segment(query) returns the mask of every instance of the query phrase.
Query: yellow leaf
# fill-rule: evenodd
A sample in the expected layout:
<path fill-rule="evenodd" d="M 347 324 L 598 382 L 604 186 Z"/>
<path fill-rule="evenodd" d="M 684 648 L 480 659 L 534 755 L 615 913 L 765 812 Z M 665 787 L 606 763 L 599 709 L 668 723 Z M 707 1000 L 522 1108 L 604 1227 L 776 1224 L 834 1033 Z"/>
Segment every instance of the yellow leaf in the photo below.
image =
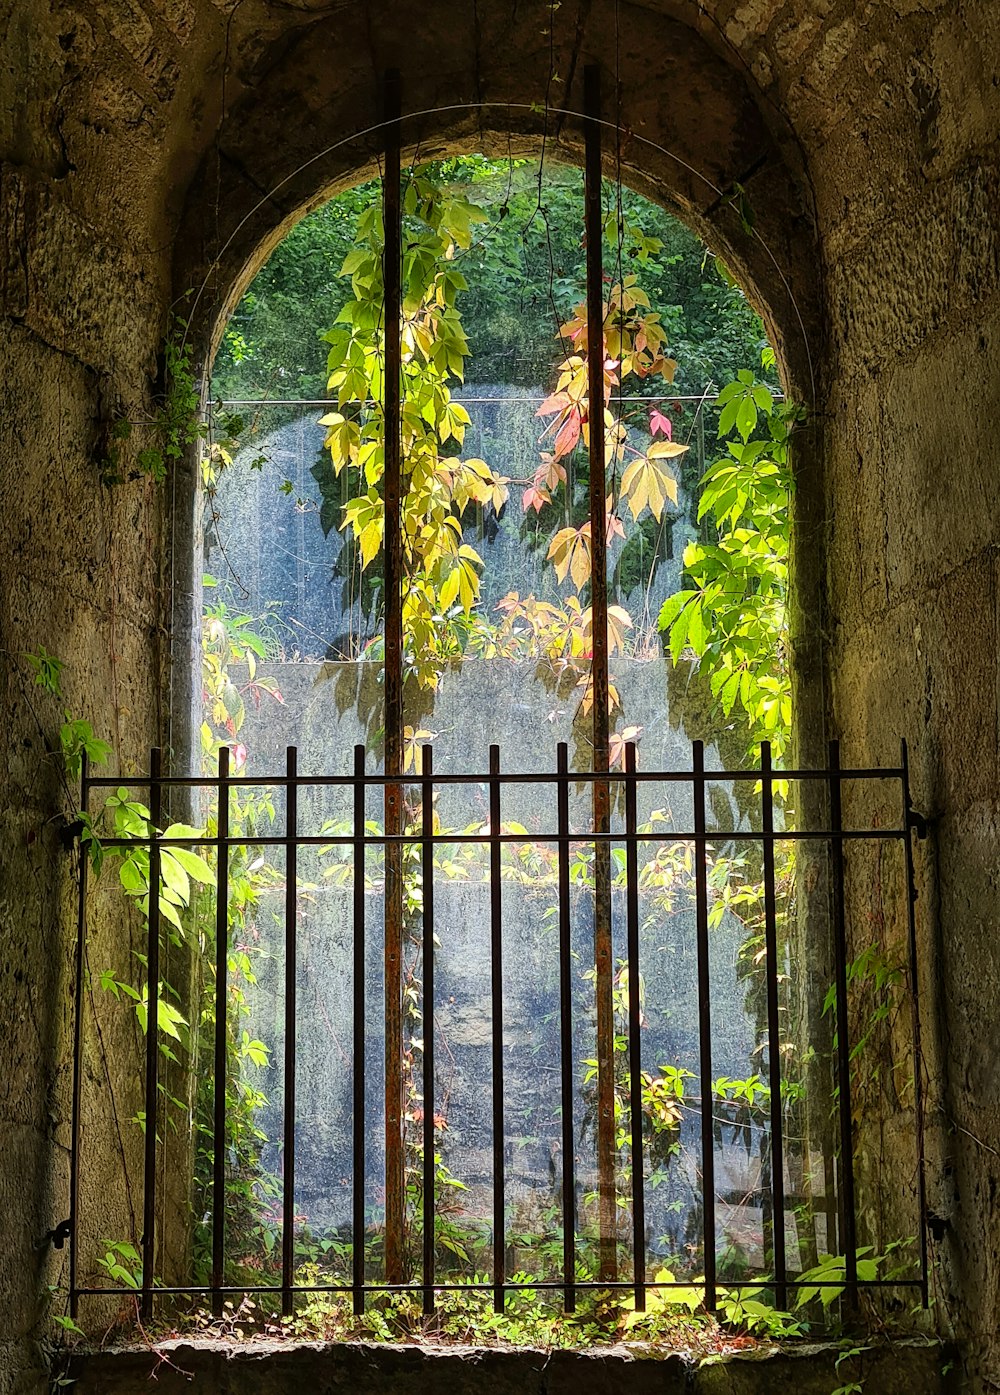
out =
<path fill-rule="evenodd" d="M 589 549 L 581 538 L 574 548 L 570 568 L 570 574 L 579 592 L 590 578 L 590 560 Z"/>
<path fill-rule="evenodd" d="M 459 592 L 461 567 L 456 567 L 449 574 L 441 586 L 439 596 L 442 608 L 447 608 L 453 604 Z"/>
<path fill-rule="evenodd" d="M 654 444 L 646 456 L 632 462 L 624 474 L 622 480 L 622 493 L 627 499 L 634 518 L 638 520 L 638 516 L 647 505 L 658 522 L 661 517 L 666 497 L 677 502 L 677 484 L 670 474 L 656 463 L 652 454 L 659 449 Z"/>
<path fill-rule="evenodd" d="M 380 521 L 372 521 L 363 528 L 359 538 L 362 554 L 362 560 L 363 568 L 368 566 L 377 554 L 381 546 L 382 540 L 382 529 Z"/>

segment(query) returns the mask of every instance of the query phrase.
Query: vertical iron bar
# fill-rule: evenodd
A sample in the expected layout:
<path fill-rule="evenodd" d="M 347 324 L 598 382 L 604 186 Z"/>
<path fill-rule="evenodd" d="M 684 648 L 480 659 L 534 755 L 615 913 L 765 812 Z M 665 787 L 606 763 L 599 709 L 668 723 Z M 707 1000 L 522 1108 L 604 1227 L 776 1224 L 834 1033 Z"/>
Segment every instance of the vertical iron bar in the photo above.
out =
<path fill-rule="evenodd" d="M 762 1128 L 759 1138 L 760 1191 L 762 1227 L 765 1256 L 769 1254 L 773 1257 L 774 1239 L 773 1175 L 771 1167 L 770 1140 Z"/>
<path fill-rule="evenodd" d="M 384 390 L 384 517 L 385 659 L 386 714 L 385 733 L 387 774 L 400 774 L 390 753 L 402 751 L 402 606 L 403 550 L 400 517 L 402 486 L 401 433 L 401 216 L 401 85 L 398 70 L 384 74 L 384 116 L 386 124 L 386 144 L 383 186 Z"/>
<path fill-rule="evenodd" d="M 222 745 L 218 754 L 217 861 L 215 976 L 214 1008 L 215 1012 L 213 1126 L 212 1261 L 211 1283 L 214 1315 L 220 1316 L 223 1308 L 223 1295 L 218 1291 L 224 1283 L 226 1125 L 228 965 L 229 854 L 227 844 L 230 828 L 230 747 Z"/>
<path fill-rule="evenodd" d="M 296 1066 L 297 1004 L 297 802 L 298 786 L 297 747 L 289 746 L 286 753 L 286 809 L 285 854 L 286 868 L 284 983 L 284 1047 L 282 1237 L 282 1313 L 291 1316 L 294 1309 L 293 1283 L 295 1247 L 294 1219 L 295 1174 Z"/>
<path fill-rule="evenodd" d="M 83 1020 L 88 868 L 88 854 L 82 839 L 78 844 L 80 862 L 79 874 L 77 932 L 75 955 L 75 1004 L 72 1097 L 69 1218 L 70 1225 L 69 1246 L 69 1298 L 71 1319 L 77 1319 L 79 1298 L 77 1291 L 81 1140 Z M 89 800 L 89 762 L 85 751 L 81 756 L 81 814 L 86 819 Z"/>
<path fill-rule="evenodd" d="M 646 1306 L 645 1221 L 642 1129 L 643 1125 L 640 1033 L 641 1021 L 641 993 L 638 897 L 637 807 L 636 788 L 636 747 L 633 741 L 625 745 L 626 921 L 628 988 L 629 1077 L 631 1142 L 631 1189 L 633 1232 L 634 1299 L 636 1311 L 644 1311 Z"/>
<path fill-rule="evenodd" d="M 850 1045 L 848 1027 L 847 963 L 848 953 L 845 905 L 845 862 L 842 832 L 842 798 L 839 742 L 831 739 L 828 758 L 830 804 L 831 858 L 834 934 L 838 1104 L 840 1141 L 839 1178 L 842 1201 L 842 1243 L 844 1252 L 847 1302 L 849 1310 L 856 1310 L 858 1301 L 857 1251 L 850 1068 Z"/>
<path fill-rule="evenodd" d="M 591 544 L 591 586 L 593 769 L 598 773 L 609 769 L 609 667 L 607 613 L 606 487 L 602 172 L 600 68 L 595 64 L 585 67 L 585 202 L 587 309 L 589 493 Z M 611 850 L 608 842 L 595 843 L 594 933 L 597 1085 L 597 1148 L 600 1244 L 599 1277 L 614 1281 L 617 1273 L 617 1223 L 614 1028 L 614 970 L 611 903 Z M 607 834 L 610 824 L 610 791 L 608 783 L 595 780 L 592 794 L 595 833 Z"/>
<path fill-rule="evenodd" d="M 434 1311 L 435 1224 L 435 1097 L 434 1064 L 434 940 L 433 755 L 431 745 L 422 745 L 421 750 L 421 858 L 422 866 L 423 1086 L 423 1310 L 426 1315 Z"/>
<path fill-rule="evenodd" d="M 493 743 L 489 749 L 489 784 L 491 969 L 492 1104 L 493 1166 L 493 1300 L 496 1313 L 504 1310 L 506 1220 L 505 1215 L 505 1148 L 503 1024 L 503 951 L 502 926 L 500 747 Z"/>
<path fill-rule="evenodd" d="M 840 1243 L 837 1189 L 835 1161 L 828 1150 L 824 1149 L 823 1157 L 824 1175 L 824 1207 L 826 1231 L 825 1238 L 826 1251 L 831 1255 L 837 1253 L 836 1246 Z"/>
<path fill-rule="evenodd" d="M 929 1304 L 929 1290 L 925 1157 L 922 1074 L 922 1057 L 915 906 L 917 895 L 914 873 L 912 835 L 915 822 L 909 780 L 908 744 L 904 737 L 901 742 L 902 796 L 907 905 L 907 915 L 913 1056 L 915 1125 L 917 1148 L 917 1195 L 922 1304 L 926 1308 Z"/>
<path fill-rule="evenodd" d="M 383 180 L 385 373 L 384 378 L 384 495 L 385 695 L 384 728 L 385 772 L 389 777 L 403 774 L 403 650 L 402 617 L 403 554 L 401 528 L 401 263 L 400 142 L 401 88 L 399 72 L 394 70 L 384 74 L 384 116 L 386 123 L 385 171 Z M 389 842 L 385 850 L 386 886 L 385 919 L 385 1191 L 386 1195 L 385 1276 L 388 1283 L 402 1282 L 405 1181 L 403 1137 L 402 959 L 403 924 L 402 844 Z M 402 785 L 385 785 L 385 830 L 390 837 L 402 834 L 404 818 Z"/>
<path fill-rule="evenodd" d="M 710 1312 L 716 1309 L 716 1278 L 717 1266 L 716 1243 L 715 1146 L 714 1136 L 711 1013 L 711 998 L 707 866 L 707 833 L 704 743 L 698 740 L 693 743 L 693 769 L 692 790 L 695 837 L 695 867 L 701 1115 L 703 1232 L 705 1291 L 705 1306 Z"/>
<path fill-rule="evenodd" d="M 366 811 L 365 760 L 365 744 L 357 744 L 354 749 L 353 822 L 353 1039 L 353 1179 L 352 1260 L 353 1312 L 358 1315 L 364 1312 L 365 1248 L 365 1159 L 366 987 L 365 883 L 366 861 L 365 829 Z"/>
<path fill-rule="evenodd" d="M 567 1312 L 575 1311 L 576 1298 L 575 1285 L 575 1172 L 573 1106 L 574 1076 L 572 1024 L 572 960 L 569 855 L 569 772 L 567 743 L 561 742 L 557 747 L 558 908 L 560 976 L 560 1047 L 561 1069 L 563 1259 L 564 1307 Z"/>
<path fill-rule="evenodd" d="M 762 840 L 764 889 L 768 1055 L 769 1060 L 771 1191 L 773 1224 L 773 1263 L 775 1278 L 776 1303 L 779 1309 L 787 1308 L 787 1286 L 783 1128 L 781 1085 L 781 1036 L 779 1019 L 777 918 L 776 907 L 772 753 L 770 741 L 761 741 L 762 811 Z"/>
<path fill-rule="evenodd" d="M 160 917 L 159 902 L 161 857 L 158 841 L 162 799 L 161 771 L 162 755 L 158 747 L 150 752 L 150 814 L 148 834 L 149 853 L 146 1033 L 144 1165 L 141 1309 L 144 1320 L 152 1317 L 155 1250 L 157 1095 L 158 1091 L 158 1033 L 160 954 Z"/>

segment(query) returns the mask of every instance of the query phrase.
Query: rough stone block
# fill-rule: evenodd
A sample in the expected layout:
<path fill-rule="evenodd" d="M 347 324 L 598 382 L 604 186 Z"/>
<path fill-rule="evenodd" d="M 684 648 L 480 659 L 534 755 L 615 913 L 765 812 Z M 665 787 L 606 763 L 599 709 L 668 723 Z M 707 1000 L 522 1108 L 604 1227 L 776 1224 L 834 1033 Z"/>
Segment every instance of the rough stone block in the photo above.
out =
<path fill-rule="evenodd" d="M 829 1345 L 782 1349 L 767 1349 L 730 1356 L 700 1367 L 694 1374 L 693 1395 L 828 1395 L 837 1387 L 856 1380 L 865 1390 L 882 1395 L 940 1395 L 945 1389 L 943 1367 L 948 1364 L 943 1348 L 935 1343 L 894 1343 L 865 1349 L 861 1356 L 836 1367 L 843 1348 Z"/>
<path fill-rule="evenodd" d="M 111 35 L 133 58 L 140 62 L 144 60 L 153 38 L 153 27 L 144 10 L 133 0 L 103 0 L 102 12 Z"/>
<path fill-rule="evenodd" d="M 195 10 L 191 0 L 148 0 L 169 30 L 180 43 L 187 43 L 195 27 Z"/>

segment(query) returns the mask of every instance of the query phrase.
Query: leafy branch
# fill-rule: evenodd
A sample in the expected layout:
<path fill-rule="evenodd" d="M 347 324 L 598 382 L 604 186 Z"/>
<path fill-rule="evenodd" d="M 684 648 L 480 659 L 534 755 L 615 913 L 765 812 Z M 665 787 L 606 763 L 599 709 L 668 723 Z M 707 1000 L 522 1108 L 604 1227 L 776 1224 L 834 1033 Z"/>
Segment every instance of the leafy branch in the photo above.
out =
<path fill-rule="evenodd" d="M 727 454 L 704 474 L 697 518 L 711 522 L 715 540 L 691 542 L 684 551 L 684 587 L 664 602 L 658 621 L 675 665 L 686 653 L 694 656 L 726 718 L 738 707 L 746 719 L 751 754 L 766 738 L 780 760 L 791 732 L 791 690 L 787 659 L 787 601 L 790 500 L 793 482 L 788 460 L 788 441 L 802 409 L 780 401 L 747 369 L 719 393 L 719 439 L 725 441 Z"/>

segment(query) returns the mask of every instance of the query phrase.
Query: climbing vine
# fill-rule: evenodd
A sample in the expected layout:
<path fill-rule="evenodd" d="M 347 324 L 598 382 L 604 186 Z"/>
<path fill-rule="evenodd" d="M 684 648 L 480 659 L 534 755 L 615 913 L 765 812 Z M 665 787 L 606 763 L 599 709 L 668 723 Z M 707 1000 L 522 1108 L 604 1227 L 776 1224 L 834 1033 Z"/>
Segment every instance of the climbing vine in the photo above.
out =
<path fill-rule="evenodd" d="M 174 314 L 161 347 L 160 386 L 154 398 L 153 410 L 137 421 L 128 416 L 119 416 L 103 431 L 98 454 L 101 483 L 109 487 L 119 484 L 126 478 L 148 477 L 157 485 L 164 484 L 170 471 L 192 446 L 208 437 L 208 427 L 201 414 L 201 401 L 192 363 L 193 351 L 186 320 Z M 135 451 L 133 469 L 127 467 L 126 449 L 137 430 L 149 442 Z"/>
<path fill-rule="evenodd" d="M 468 285 L 455 260 L 456 250 L 470 246 L 473 226 L 485 220 L 485 213 L 462 194 L 444 189 L 419 172 L 407 182 L 403 202 L 406 231 L 402 271 L 402 532 L 404 559 L 403 629 L 407 667 L 421 686 L 435 687 L 443 660 L 462 652 L 479 619 L 474 616 L 483 558 L 463 537 L 463 518 L 470 502 L 500 510 L 506 501 L 508 481 L 480 459 L 449 453 L 461 447 L 470 418 L 465 408 L 452 398 L 451 385 L 462 380 L 469 350 L 456 301 Z M 336 477 L 346 469 L 357 492 L 345 503 L 341 520 L 326 506 L 325 525 L 349 529 L 358 550 L 362 572 L 373 564 L 384 543 L 385 403 L 385 364 L 382 268 L 384 237 L 379 207 L 371 206 L 358 219 L 355 243 L 341 271 L 350 278 L 353 294 L 328 332 L 328 390 L 336 396 L 340 409 L 325 415 L 326 443 Z"/>

